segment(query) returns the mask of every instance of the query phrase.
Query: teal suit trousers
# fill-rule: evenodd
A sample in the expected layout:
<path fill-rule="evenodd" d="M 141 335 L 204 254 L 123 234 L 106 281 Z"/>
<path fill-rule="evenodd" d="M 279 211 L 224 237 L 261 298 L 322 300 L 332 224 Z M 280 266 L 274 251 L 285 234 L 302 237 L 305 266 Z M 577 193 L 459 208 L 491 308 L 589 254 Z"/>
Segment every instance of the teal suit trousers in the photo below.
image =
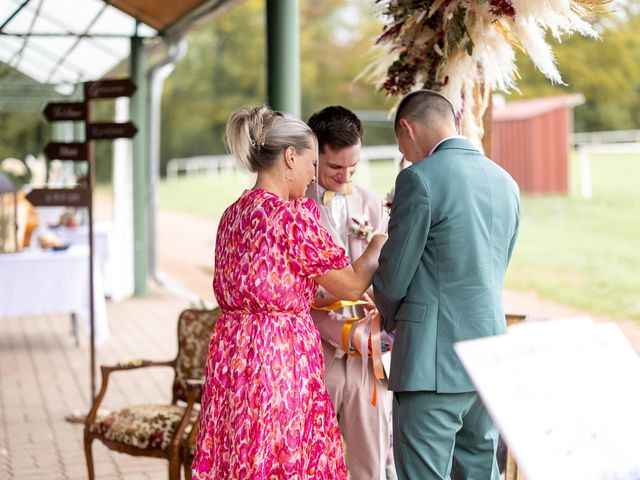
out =
<path fill-rule="evenodd" d="M 477 394 L 473 392 L 454 394 L 443 394 L 423 392 L 394 392 L 393 418 L 394 450 L 398 480 L 449 480 L 454 459 L 457 466 L 457 478 L 468 480 L 499 480 L 500 476 L 495 454 L 499 436 L 498 431 Z"/>

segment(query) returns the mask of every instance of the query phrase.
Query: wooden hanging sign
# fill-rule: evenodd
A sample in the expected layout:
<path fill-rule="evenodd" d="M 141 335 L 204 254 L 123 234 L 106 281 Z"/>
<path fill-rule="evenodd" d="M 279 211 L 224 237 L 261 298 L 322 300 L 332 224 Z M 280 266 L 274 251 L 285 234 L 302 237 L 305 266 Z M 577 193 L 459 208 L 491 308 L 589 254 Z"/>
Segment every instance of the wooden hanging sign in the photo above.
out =
<path fill-rule="evenodd" d="M 43 112 L 46 119 L 50 121 L 81 121 L 85 119 L 86 111 L 84 102 L 67 102 L 65 103 L 48 103 Z"/>
<path fill-rule="evenodd" d="M 44 149 L 45 154 L 49 160 L 57 159 L 62 160 L 70 160 L 75 161 L 88 159 L 88 151 L 86 143 L 63 143 L 49 142 Z"/>
<path fill-rule="evenodd" d="M 131 138 L 138 132 L 137 128 L 132 122 L 127 122 L 125 123 L 96 123 L 87 125 L 87 138 L 91 140 L 111 139 L 122 138 Z"/>
<path fill-rule="evenodd" d="M 136 86 L 129 78 L 122 79 L 104 80 L 92 82 L 85 82 L 84 86 L 85 100 L 124 97 L 129 97 L 137 90 Z"/>
<path fill-rule="evenodd" d="M 32 205 L 41 207 L 50 206 L 87 207 L 90 202 L 90 193 L 88 188 L 77 188 L 73 189 L 65 188 L 43 188 L 39 189 L 33 189 L 25 196 Z"/>

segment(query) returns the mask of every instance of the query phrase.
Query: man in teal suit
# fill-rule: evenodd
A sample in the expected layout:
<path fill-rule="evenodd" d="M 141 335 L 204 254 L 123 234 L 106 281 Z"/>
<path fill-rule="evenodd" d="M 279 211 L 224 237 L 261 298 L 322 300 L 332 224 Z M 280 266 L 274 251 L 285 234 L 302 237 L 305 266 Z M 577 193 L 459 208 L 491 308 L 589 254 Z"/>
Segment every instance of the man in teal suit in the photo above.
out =
<path fill-rule="evenodd" d="M 398 174 L 389 226 L 389 238 L 382 250 L 378 270 L 373 281 L 375 300 L 385 329 L 395 333 L 388 390 L 394 391 L 393 420 L 394 454 L 399 480 L 449 479 L 454 459 L 459 476 L 466 479 L 483 480 L 500 479 L 495 456 L 499 432 L 485 409 L 453 349 L 454 342 L 504 333 L 506 328 L 502 297 L 503 280 L 516 239 L 519 225 L 519 188 L 508 173 L 483 155 L 465 138 L 457 135 L 454 111 L 449 101 L 437 92 L 421 90 L 408 95 L 400 102 L 395 119 L 395 134 L 401 152 L 412 165 Z"/>

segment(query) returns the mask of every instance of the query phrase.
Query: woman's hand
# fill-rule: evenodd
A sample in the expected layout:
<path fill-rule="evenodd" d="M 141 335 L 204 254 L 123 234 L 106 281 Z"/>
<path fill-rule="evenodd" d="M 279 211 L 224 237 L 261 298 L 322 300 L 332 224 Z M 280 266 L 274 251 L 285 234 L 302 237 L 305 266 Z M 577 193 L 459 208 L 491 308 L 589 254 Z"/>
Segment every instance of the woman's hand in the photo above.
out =
<path fill-rule="evenodd" d="M 379 233 L 373 235 L 373 237 L 363 254 L 350 265 L 340 270 L 331 270 L 325 274 L 316 278 L 316 281 L 326 290 L 336 296 L 340 296 L 344 300 L 350 300 L 354 301 L 359 300 L 370 286 L 372 281 L 373 276 L 378 266 L 378 260 L 381 249 L 387 239 L 387 235 Z"/>

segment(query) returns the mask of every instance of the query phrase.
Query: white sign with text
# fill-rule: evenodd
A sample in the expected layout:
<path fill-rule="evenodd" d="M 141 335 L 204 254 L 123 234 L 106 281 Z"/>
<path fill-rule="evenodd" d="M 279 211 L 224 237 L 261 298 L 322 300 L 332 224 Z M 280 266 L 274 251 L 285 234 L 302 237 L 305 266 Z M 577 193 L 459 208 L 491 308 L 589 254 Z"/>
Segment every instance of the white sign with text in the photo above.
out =
<path fill-rule="evenodd" d="M 455 350 L 475 385 L 488 410 L 498 425 L 514 457 L 528 480 L 640 480 L 640 359 L 615 324 L 593 324 L 590 319 L 578 319 L 531 322 L 511 327 L 506 335 L 462 342 L 455 344 Z"/>

